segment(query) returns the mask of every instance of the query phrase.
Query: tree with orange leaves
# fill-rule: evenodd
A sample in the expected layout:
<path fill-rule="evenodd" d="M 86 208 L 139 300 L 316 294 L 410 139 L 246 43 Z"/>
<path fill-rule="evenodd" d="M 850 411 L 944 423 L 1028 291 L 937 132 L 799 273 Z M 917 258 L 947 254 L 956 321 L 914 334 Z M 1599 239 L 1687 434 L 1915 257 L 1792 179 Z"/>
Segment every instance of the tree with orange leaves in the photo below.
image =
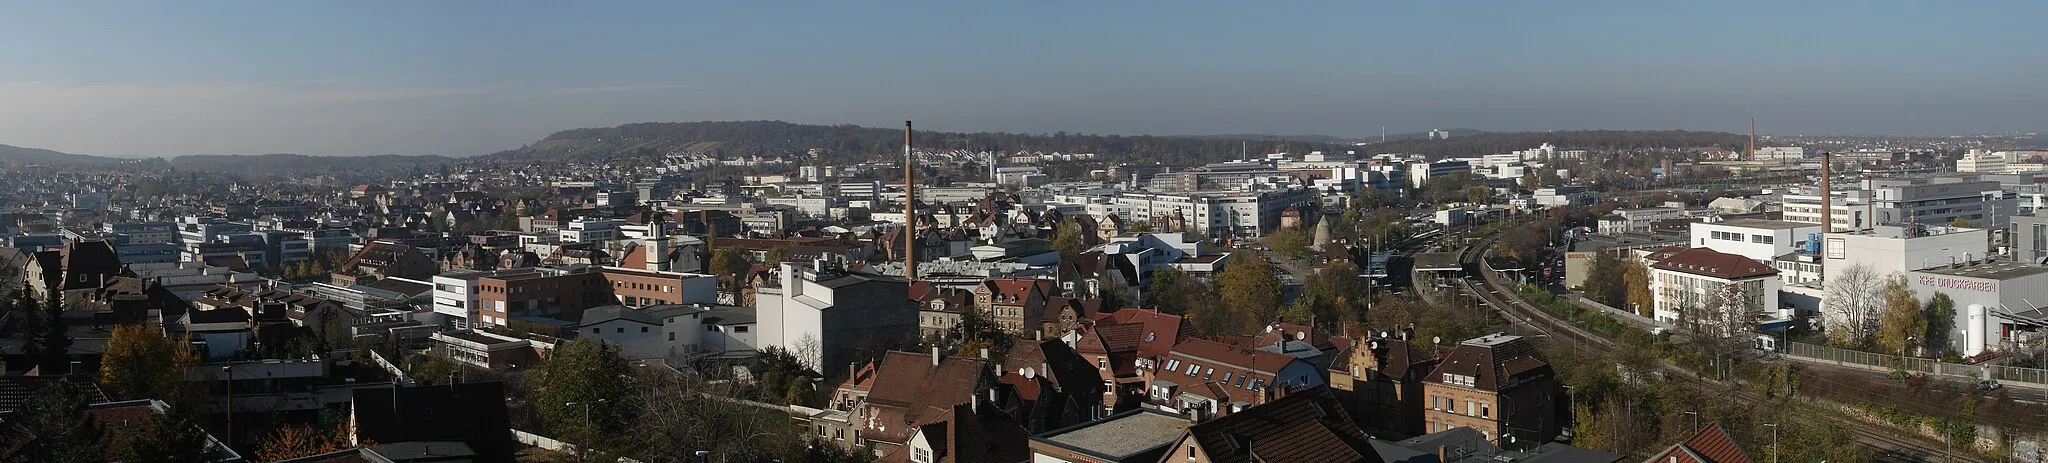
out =
<path fill-rule="evenodd" d="M 274 430 L 262 440 L 254 454 L 254 461 L 265 462 L 281 461 L 343 450 L 351 447 L 344 424 L 338 426 L 330 432 L 324 432 L 309 426 L 284 426 Z"/>

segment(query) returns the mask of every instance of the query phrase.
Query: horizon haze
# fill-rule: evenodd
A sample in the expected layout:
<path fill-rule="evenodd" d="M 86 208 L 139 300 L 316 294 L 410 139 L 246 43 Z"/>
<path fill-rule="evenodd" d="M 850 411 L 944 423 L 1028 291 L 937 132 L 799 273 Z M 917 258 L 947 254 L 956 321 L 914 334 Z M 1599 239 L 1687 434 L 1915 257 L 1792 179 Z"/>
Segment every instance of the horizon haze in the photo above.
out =
<path fill-rule="evenodd" d="M 468 1 L 422 2 L 161 3 L 139 2 L 16 4 L 0 21 L 0 144 L 104 156 L 294 153 L 316 155 L 430 154 L 468 156 L 512 149 L 560 130 L 657 121 L 756 120 L 891 127 L 906 119 L 939 131 L 1184 135 L 1274 133 L 1355 138 L 1453 128 L 1499 131 L 1670 129 L 1746 132 L 1752 117 L 1763 134 L 1924 134 L 2041 131 L 2048 90 L 2033 77 L 2048 73 L 2048 56 L 2024 51 L 2048 38 L 2028 21 L 2048 12 L 2044 3 L 1808 2 L 1498 4 L 1184 3 L 1173 7 L 1094 3 L 686 4 L 631 2 L 585 5 Z"/>

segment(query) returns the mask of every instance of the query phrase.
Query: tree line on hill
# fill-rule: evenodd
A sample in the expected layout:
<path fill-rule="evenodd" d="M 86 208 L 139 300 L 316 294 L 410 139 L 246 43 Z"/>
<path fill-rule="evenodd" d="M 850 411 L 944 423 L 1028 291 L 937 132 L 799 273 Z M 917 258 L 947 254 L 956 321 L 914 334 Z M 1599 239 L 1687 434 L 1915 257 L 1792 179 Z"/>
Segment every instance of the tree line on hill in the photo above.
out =
<path fill-rule="evenodd" d="M 1318 138 L 1239 136 L 1133 136 L 1069 133 L 951 132 L 915 131 L 913 145 L 923 149 L 963 149 L 975 151 L 1097 153 L 1106 161 L 1196 165 L 1276 152 L 1307 152 L 1414 153 L 1432 157 L 1475 156 L 1533 148 L 1547 142 L 1560 147 L 1607 151 L 1704 147 L 1735 149 L 1746 143 L 1746 137 L 1732 133 L 1680 131 L 1593 131 L 1482 133 L 1443 140 L 1398 140 L 1362 145 L 1322 142 Z M 677 150 L 700 151 L 725 157 L 793 155 L 817 148 L 843 155 L 871 156 L 901 153 L 903 140 L 901 129 L 861 127 L 852 125 L 807 125 L 776 121 L 725 121 L 719 122 L 639 123 L 603 128 L 584 128 L 557 132 L 538 142 L 516 149 L 487 155 L 487 159 L 601 158 L 618 155 L 658 155 Z"/>

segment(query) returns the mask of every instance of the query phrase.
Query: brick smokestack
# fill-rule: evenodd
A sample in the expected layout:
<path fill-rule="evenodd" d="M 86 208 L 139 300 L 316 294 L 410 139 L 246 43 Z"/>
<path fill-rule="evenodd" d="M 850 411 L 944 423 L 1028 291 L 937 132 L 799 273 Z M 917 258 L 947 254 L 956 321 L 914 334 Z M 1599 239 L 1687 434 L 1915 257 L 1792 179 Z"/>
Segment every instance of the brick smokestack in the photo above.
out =
<path fill-rule="evenodd" d="M 1830 152 L 1822 152 L 1821 178 L 1821 219 L 1824 233 L 1833 232 L 1831 186 L 1831 171 L 1832 157 Z"/>
<path fill-rule="evenodd" d="M 906 280 L 915 280 L 916 276 L 915 207 L 915 166 L 912 148 L 912 121 L 905 121 L 904 142 L 905 165 L 904 169 L 905 187 L 905 203 L 904 208 L 906 229 L 904 234 L 905 248 L 904 258 L 905 262 L 904 273 Z"/>

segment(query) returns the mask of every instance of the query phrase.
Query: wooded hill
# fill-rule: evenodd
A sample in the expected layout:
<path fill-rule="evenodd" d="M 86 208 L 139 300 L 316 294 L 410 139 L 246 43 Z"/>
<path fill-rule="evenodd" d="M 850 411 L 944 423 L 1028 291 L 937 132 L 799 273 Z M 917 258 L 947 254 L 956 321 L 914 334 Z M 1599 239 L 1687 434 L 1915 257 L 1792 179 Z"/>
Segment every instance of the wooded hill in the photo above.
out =
<path fill-rule="evenodd" d="M 1361 145 L 1221 136 L 1128 136 L 1065 133 L 1039 134 L 996 132 L 975 133 L 916 131 L 914 143 L 922 149 L 950 149 L 1095 153 L 1103 160 L 1191 165 L 1235 159 L 1244 151 L 1255 157 L 1268 152 L 1357 151 L 1361 154 L 1412 153 L 1436 157 L 1485 155 L 1532 148 L 1546 142 L 1567 149 L 1623 150 L 1697 147 L 1739 149 L 1747 139 L 1732 133 L 1679 131 L 1601 131 L 1480 133 L 1443 140 L 1395 140 Z M 521 148 L 485 155 L 492 160 L 598 159 L 620 156 L 656 156 L 676 151 L 708 153 L 723 157 L 800 155 L 813 148 L 828 150 L 836 157 L 862 159 L 893 155 L 902 151 L 902 130 L 844 125 L 806 125 L 777 121 L 731 121 L 727 122 L 638 123 L 606 128 L 589 128 L 561 131 Z"/>

